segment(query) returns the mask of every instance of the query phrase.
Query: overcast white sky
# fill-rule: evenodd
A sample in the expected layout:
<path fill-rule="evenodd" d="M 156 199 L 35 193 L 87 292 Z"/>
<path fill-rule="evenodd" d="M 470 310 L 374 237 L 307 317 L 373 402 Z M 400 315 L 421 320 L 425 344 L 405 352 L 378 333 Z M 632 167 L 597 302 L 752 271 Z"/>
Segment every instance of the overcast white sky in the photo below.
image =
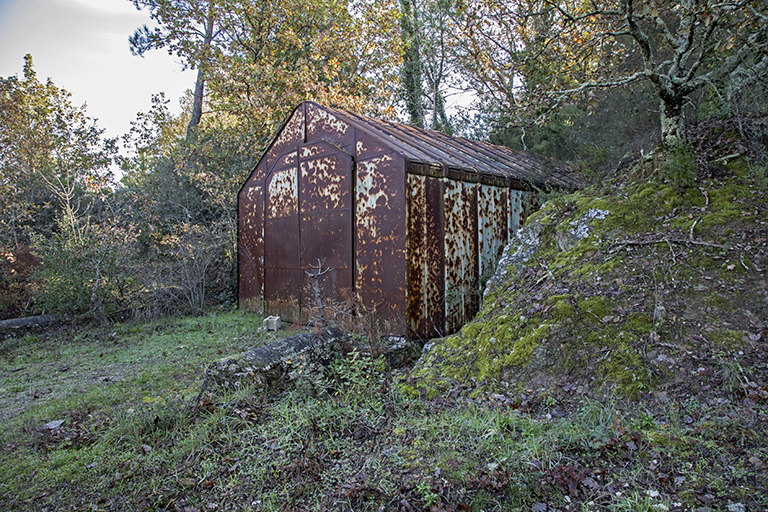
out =
<path fill-rule="evenodd" d="M 194 89 L 195 72 L 183 71 L 179 60 L 162 49 L 149 52 L 144 58 L 132 56 L 128 44 L 128 38 L 136 28 L 152 22 L 146 12 L 137 10 L 129 0 L 0 0 L 0 77 L 23 76 L 23 56 L 31 53 L 38 78 L 43 81 L 50 77 L 55 85 L 72 93 L 73 103 L 78 106 L 87 103 L 87 112 L 90 117 L 98 119 L 98 126 L 106 129 L 106 136 L 115 137 L 127 132 L 137 112 L 149 110 L 152 93 L 165 92 L 174 113 L 179 111 L 179 100 L 187 89 Z"/>

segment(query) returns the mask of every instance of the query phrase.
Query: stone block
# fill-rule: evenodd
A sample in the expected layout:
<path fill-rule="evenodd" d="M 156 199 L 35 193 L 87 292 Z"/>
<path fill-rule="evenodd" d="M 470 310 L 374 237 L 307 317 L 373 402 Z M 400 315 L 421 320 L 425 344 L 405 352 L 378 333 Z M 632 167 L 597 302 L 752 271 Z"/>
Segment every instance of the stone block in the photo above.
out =
<path fill-rule="evenodd" d="M 279 316 L 270 316 L 265 318 L 263 322 L 263 326 L 265 330 L 270 330 L 275 331 L 280 329 L 281 325 L 281 321 Z"/>

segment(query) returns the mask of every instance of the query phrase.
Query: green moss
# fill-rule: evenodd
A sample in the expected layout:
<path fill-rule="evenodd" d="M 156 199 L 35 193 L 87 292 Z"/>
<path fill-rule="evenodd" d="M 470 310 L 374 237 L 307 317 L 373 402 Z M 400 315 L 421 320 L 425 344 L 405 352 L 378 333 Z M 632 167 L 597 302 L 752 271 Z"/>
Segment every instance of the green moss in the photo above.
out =
<path fill-rule="evenodd" d="M 744 334 L 743 332 L 727 329 L 714 329 L 714 330 L 704 333 L 705 338 L 710 342 L 714 344 L 725 348 L 734 349 L 742 346 L 743 344 L 742 338 Z"/>
<path fill-rule="evenodd" d="M 603 234 L 615 231 L 628 235 L 651 231 L 655 226 L 660 215 L 664 215 L 681 206 L 685 202 L 680 194 L 671 186 L 652 183 L 646 183 L 629 187 L 623 196 L 593 199 L 584 205 L 585 211 L 592 208 L 610 212 L 605 219 L 593 224 L 594 228 L 594 236 L 599 237 Z"/>
<path fill-rule="evenodd" d="M 599 295 L 582 299 L 577 302 L 580 310 L 583 321 L 588 324 L 598 322 L 612 311 L 616 304 L 610 299 L 604 296 L 599 296 Z"/>
<path fill-rule="evenodd" d="M 649 334 L 653 329 L 653 323 L 650 316 L 638 313 L 628 314 L 624 320 L 622 328 L 633 332 L 638 335 L 642 335 Z"/>
<path fill-rule="evenodd" d="M 732 312 L 734 309 L 734 304 L 730 297 L 718 292 L 710 294 L 705 300 L 705 304 L 722 312 Z"/>
<path fill-rule="evenodd" d="M 496 372 L 508 367 L 521 366 L 528 363 L 534 350 L 546 338 L 550 331 L 552 325 L 544 323 L 539 325 L 520 336 L 515 341 L 511 353 L 504 357 L 499 361 L 501 365 L 497 365 Z"/>
<path fill-rule="evenodd" d="M 621 341 L 615 345 L 599 369 L 600 376 L 606 381 L 614 383 L 620 391 L 631 398 L 643 391 L 647 391 L 655 387 L 655 379 L 631 344 Z"/>
<path fill-rule="evenodd" d="M 572 302 L 570 295 L 558 295 L 549 298 L 547 302 L 553 305 L 553 307 L 550 311 L 551 318 L 555 321 L 558 322 L 568 319 L 575 320 L 577 316 L 576 309 Z"/>

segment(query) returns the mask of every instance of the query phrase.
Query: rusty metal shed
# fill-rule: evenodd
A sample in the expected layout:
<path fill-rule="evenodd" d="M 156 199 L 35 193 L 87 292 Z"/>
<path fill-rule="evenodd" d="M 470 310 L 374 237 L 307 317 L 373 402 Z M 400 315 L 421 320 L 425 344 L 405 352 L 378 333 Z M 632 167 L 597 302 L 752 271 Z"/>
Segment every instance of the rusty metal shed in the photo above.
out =
<path fill-rule="evenodd" d="M 319 264 L 331 270 L 319 278 L 324 300 L 329 303 L 354 297 L 367 310 L 388 323 L 391 333 L 423 338 L 455 332 L 478 311 L 481 276 L 491 273 L 508 239 L 515 234 L 532 208 L 538 207 L 537 188 L 575 186 L 562 167 L 548 166 L 528 153 L 375 119 L 309 102 L 297 106 L 238 193 L 239 299 L 241 308 L 303 323 L 316 302 L 310 275 Z"/>

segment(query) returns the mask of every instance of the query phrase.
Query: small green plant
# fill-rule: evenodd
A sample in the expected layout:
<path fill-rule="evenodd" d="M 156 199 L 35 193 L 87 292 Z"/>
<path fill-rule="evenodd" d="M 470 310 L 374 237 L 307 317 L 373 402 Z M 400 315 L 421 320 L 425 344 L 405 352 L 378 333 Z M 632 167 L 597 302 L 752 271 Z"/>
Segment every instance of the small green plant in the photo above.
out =
<path fill-rule="evenodd" d="M 432 488 L 427 482 L 422 481 L 417 484 L 416 489 L 420 495 L 423 501 L 427 507 L 431 507 L 437 504 L 440 498 L 438 494 L 434 492 Z"/>
<path fill-rule="evenodd" d="M 670 502 L 665 499 L 660 499 L 658 491 L 649 490 L 642 494 L 635 492 L 626 496 L 620 496 L 618 501 L 607 506 L 608 510 L 614 511 L 637 512 L 661 512 L 670 510 Z"/>
<path fill-rule="evenodd" d="M 749 366 L 745 367 L 741 365 L 738 359 L 723 356 L 718 358 L 718 363 L 721 369 L 723 386 L 725 390 L 732 393 L 741 392 L 745 393 L 754 369 Z"/>
<path fill-rule="evenodd" d="M 355 348 L 348 356 L 335 362 L 331 367 L 329 375 L 329 384 L 339 392 L 350 394 L 360 394 L 371 389 L 372 386 L 381 382 L 385 365 L 385 361 L 383 356 L 374 359 L 369 356 L 362 354 Z"/>
<path fill-rule="evenodd" d="M 638 418 L 633 422 L 632 427 L 641 430 L 652 430 L 657 428 L 657 424 L 653 415 L 649 414 L 643 411 Z"/>
<path fill-rule="evenodd" d="M 669 158 L 665 164 L 660 168 L 660 176 L 662 180 L 670 182 L 677 189 L 682 190 L 693 186 L 697 171 L 697 161 L 696 156 L 691 146 L 681 144 L 669 149 Z"/>

